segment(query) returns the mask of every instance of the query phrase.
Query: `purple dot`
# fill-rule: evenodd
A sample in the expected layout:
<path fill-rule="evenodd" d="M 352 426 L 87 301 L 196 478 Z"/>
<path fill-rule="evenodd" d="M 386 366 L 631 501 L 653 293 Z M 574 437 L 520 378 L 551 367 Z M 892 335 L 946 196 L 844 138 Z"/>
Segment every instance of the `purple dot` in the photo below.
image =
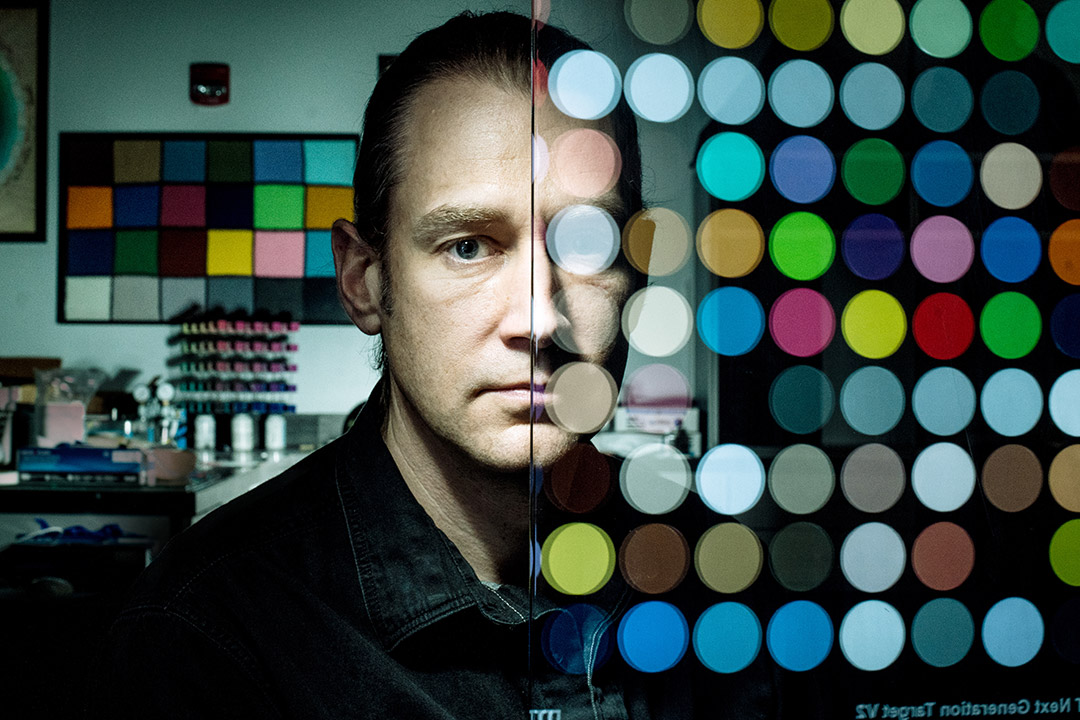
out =
<path fill-rule="evenodd" d="M 841 251 L 845 263 L 852 272 L 859 277 L 870 280 L 881 280 L 890 276 L 900 267 L 905 255 L 905 240 L 901 230 L 893 220 L 881 214 L 874 213 L 859 216 L 846 228 L 842 236 Z"/>

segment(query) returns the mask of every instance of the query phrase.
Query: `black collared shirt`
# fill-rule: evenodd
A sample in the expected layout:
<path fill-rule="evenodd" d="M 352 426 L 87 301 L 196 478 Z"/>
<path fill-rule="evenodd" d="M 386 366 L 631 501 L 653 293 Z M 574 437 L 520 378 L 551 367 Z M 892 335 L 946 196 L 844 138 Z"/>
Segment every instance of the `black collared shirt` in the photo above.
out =
<path fill-rule="evenodd" d="M 586 676 L 558 673 L 536 649 L 543 619 L 554 607 L 520 588 L 482 584 L 462 556 L 412 497 L 380 436 L 381 409 L 370 402 L 351 432 L 271 481 L 228 504 L 177 537 L 145 572 L 112 628 L 92 689 L 91 716 L 105 718 L 527 718 L 530 711 L 559 710 L 534 717 L 568 720 L 692 716 L 693 703 L 686 673 L 639 674 L 616 661 Z M 760 716 L 772 703 L 753 683 L 706 715 Z M 613 619 L 628 601 L 614 585 L 605 600 Z"/>

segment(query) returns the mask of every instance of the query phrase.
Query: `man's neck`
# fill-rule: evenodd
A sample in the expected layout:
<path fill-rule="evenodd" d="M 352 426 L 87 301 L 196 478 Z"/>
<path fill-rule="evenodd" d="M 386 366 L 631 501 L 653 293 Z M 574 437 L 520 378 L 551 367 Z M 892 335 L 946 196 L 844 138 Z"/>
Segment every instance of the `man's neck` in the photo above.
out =
<path fill-rule="evenodd" d="M 383 438 L 410 491 L 438 527 L 455 545 L 481 581 L 525 584 L 527 569 L 529 514 L 529 484 L 523 472 L 508 474 L 482 466 L 432 431 L 417 415 L 416 408 L 395 388 L 391 388 L 383 431 Z"/>

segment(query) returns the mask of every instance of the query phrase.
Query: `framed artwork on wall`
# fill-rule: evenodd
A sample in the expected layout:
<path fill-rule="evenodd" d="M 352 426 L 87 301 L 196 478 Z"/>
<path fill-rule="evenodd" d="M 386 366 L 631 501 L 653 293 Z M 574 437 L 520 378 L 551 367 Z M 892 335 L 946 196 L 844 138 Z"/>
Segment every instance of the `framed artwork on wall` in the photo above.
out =
<path fill-rule="evenodd" d="M 46 126 L 48 35 L 48 3 L 43 1 L 0 0 L 0 241 L 15 242 L 44 242 Z"/>

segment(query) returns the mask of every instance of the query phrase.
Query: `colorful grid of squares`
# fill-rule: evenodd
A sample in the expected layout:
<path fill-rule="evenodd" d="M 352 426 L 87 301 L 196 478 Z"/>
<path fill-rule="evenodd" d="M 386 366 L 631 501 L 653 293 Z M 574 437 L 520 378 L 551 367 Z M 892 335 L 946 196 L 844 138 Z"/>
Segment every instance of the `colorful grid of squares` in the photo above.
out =
<path fill-rule="evenodd" d="M 337 218 L 352 216 L 352 175 L 358 138 L 351 135 L 183 135 L 62 133 L 60 153 L 60 322 L 166 322 L 195 306 L 227 312 L 281 311 L 304 323 L 348 323 L 336 300 L 329 229 Z"/>

